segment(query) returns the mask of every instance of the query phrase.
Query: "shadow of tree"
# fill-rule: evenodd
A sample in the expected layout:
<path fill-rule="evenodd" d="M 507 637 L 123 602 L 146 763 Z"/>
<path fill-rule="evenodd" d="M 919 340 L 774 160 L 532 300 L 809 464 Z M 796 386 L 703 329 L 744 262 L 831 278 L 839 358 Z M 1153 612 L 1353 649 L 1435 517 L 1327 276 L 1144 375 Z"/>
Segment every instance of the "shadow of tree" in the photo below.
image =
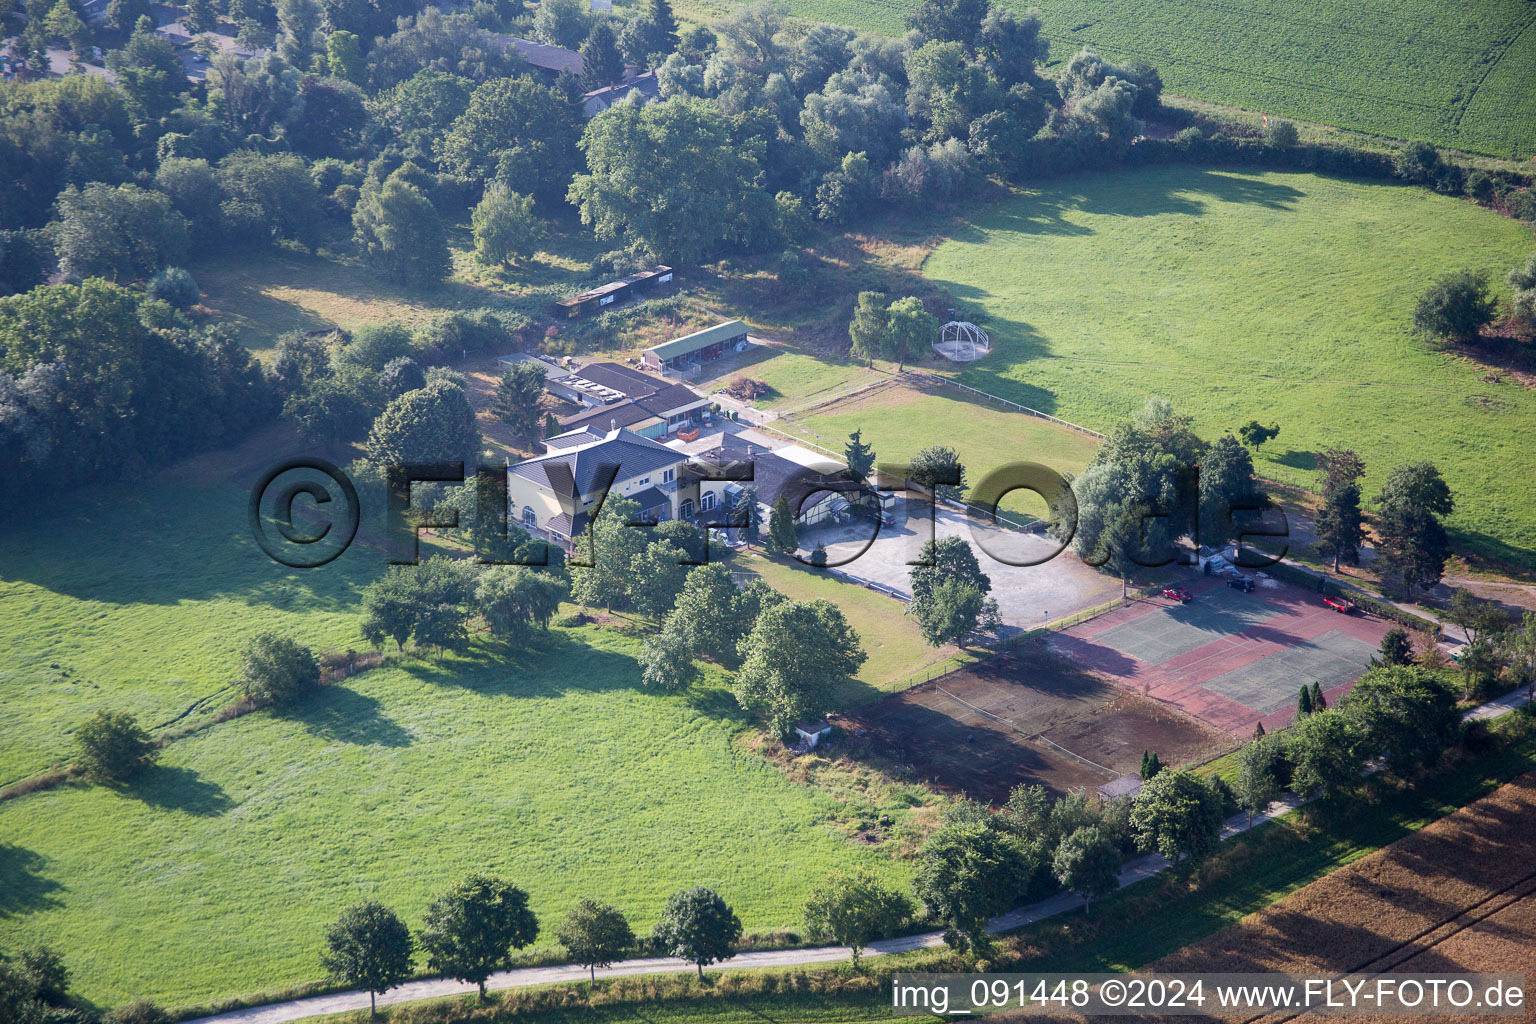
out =
<path fill-rule="evenodd" d="M 384 713 L 382 703 L 377 699 L 343 686 L 334 685 L 320 689 L 307 701 L 284 712 L 280 716 L 301 723 L 310 733 L 323 738 L 353 744 L 401 748 L 411 745 L 414 738 L 410 731 L 400 726 Z"/>
<path fill-rule="evenodd" d="M 63 890 L 62 884 L 42 875 L 47 859 L 32 850 L 6 842 L 0 842 L 0 919 L 51 909 L 61 904 L 54 894 Z"/>
<path fill-rule="evenodd" d="M 236 805 L 219 784 L 204 779 L 194 770 L 183 767 L 157 764 L 129 784 L 119 787 L 119 791 L 157 809 L 177 811 L 198 817 L 215 817 L 225 814 Z"/>

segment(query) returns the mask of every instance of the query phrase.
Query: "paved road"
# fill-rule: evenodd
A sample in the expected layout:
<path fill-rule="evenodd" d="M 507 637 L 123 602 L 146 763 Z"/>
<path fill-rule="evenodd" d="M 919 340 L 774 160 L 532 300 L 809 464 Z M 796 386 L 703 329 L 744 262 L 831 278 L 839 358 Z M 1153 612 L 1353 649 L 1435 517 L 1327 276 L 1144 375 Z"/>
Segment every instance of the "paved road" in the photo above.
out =
<path fill-rule="evenodd" d="M 191 1024 L 285 1024 L 311 1017 L 369 1008 L 368 994 L 352 991 L 259 1006 L 198 1019 Z M 781 950 L 745 952 L 712 969 L 804 966 L 843 961 L 851 955 L 846 946 L 825 946 Z M 1080 908 L 1084 901 L 1075 894 L 1063 893 L 1013 910 L 992 920 L 987 929 L 994 933 L 1005 932 Z M 490 977 L 487 988 L 497 990 L 579 980 L 589 976 L 583 967 L 553 966 L 505 971 Z M 445 979 L 426 979 L 405 983 L 377 998 L 380 1006 L 424 999 L 473 993 L 476 986 Z M 684 961 L 664 957 L 626 960 L 597 971 L 598 978 L 680 972 L 694 969 Z M 1237 814 L 1224 824 L 1223 841 L 1301 806 L 1305 801 L 1293 795 L 1272 804 L 1263 814 L 1255 815 L 1251 825 L 1246 814 Z M 871 943 L 865 955 L 874 956 L 939 946 L 943 935 L 936 931 Z M 1167 860 L 1159 854 L 1148 854 L 1124 865 L 1118 881 L 1121 888 L 1151 878 L 1170 867 Z M 1465 721 L 1489 720 L 1524 704 L 1527 695 L 1521 690 L 1466 712 Z M 1366 773 L 1377 771 L 1375 764 Z"/>

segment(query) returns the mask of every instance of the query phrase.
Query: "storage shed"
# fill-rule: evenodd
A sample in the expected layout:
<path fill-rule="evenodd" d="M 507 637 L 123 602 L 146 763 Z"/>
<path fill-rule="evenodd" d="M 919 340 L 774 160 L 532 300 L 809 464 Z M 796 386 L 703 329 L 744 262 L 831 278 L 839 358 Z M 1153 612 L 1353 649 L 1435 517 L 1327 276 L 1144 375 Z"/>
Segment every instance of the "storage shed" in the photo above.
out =
<path fill-rule="evenodd" d="M 731 320 L 669 341 L 645 351 L 642 358 L 645 366 L 653 372 L 659 372 L 664 375 L 690 379 L 698 375 L 701 366 L 731 352 L 744 350 L 748 344 L 748 328 L 740 320 Z"/>
<path fill-rule="evenodd" d="M 674 276 L 672 268 L 661 264 L 650 270 L 636 273 L 579 294 L 560 300 L 556 303 L 556 315 L 572 319 L 603 309 L 628 298 L 646 296 L 659 293 L 672 283 Z"/>

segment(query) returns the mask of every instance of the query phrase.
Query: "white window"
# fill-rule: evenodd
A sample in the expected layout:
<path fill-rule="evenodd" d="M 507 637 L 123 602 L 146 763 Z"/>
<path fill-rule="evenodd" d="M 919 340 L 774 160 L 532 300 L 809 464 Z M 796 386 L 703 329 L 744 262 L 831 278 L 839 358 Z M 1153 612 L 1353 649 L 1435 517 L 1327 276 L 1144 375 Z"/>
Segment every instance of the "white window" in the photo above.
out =
<path fill-rule="evenodd" d="M 633 482 L 632 486 L 644 486 L 650 484 L 650 477 L 646 476 Z"/>
<path fill-rule="evenodd" d="M 600 306 L 608 305 L 615 301 L 616 296 L 610 294 L 600 298 L 599 303 Z"/>
<path fill-rule="evenodd" d="M 521 517 L 524 528 L 531 530 L 537 528 L 537 519 L 535 511 L 530 506 L 524 506 L 521 513 Z"/>
<path fill-rule="evenodd" d="M 663 471 L 663 475 L 662 479 L 664 483 L 671 483 L 675 478 L 675 470 L 670 468 Z"/>
<path fill-rule="evenodd" d="M 708 511 L 715 509 L 717 503 L 716 494 L 713 492 L 705 492 L 701 497 L 700 503 L 703 510 Z"/>
<path fill-rule="evenodd" d="M 671 281 L 673 277 L 672 273 L 668 273 L 657 278 L 659 283 L 667 283 Z"/>

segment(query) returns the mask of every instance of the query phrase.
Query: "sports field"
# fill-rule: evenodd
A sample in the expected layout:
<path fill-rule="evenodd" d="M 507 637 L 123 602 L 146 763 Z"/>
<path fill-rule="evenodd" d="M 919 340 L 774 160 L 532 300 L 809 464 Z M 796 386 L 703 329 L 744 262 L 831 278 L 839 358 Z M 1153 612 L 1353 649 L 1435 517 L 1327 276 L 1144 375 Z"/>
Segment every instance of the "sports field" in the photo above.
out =
<path fill-rule="evenodd" d="M 913 775 L 941 789 L 996 803 L 1005 802 L 1014 786 L 1040 784 L 1059 795 L 1080 788 L 1092 789 L 1137 769 L 1143 751 L 1156 748 L 1166 763 L 1179 764 L 1212 756 L 1231 744 L 1225 735 L 1187 715 L 1115 686 L 1109 679 L 1048 651 L 1040 643 L 1030 643 L 866 706 L 839 720 L 854 735 L 855 750 L 862 739 L 870 751 L 908 766 Z"/>
<path fill-rule="evenodd" d="M 1316 453 L 1328 446 L 1356 448 L 1369 467 L 1363 489 L 1369 499 L 1395 465 L 1426 459 L 1438 464 L 1459 504 L 1449 521 L 1458 542 L 1481 554 L 1530 566 L 1536 546 L 1536 515 L 1527 483 L 1536 473 L 1536 393 L 1511 382 L 1489 383 L 1475 364 L 1430 348 L 1410 333 L 1413 303 L 1432 279 L 1462 268 L 1488 271 L 1496 282 L 1536 248 L 1531 229 L 1461 201 L 1415 189 L 1296 174 L 1256 174 L 1189 168 L 1161 168 L 1090 176 L 1021 195 L 980 218 L 932 253 L 923 272 L 989 314 L 995 352 L 957 374 L 967 384 L 1094 429 L 1110 430 L 1154 395 L 1170 399 L 1208 439 L 1256 418 L 1281 428 L 1255 459 L 1259 475 L 1314 487 Z"/>
<path fill-rule="evenodd" d="M 1393 138 L 1423 138 L 1440 145 L 1499 156 L 1531 156 L 1536 142 L 1536 10 L 1527 0 L 1473 0 L 1457 4 L 1380 0 L 1273 0 L 1237 5 L 1188 0 L 1011 0 L 1013 9 L 1041 8 L 1054 66 L 1086 46 L 1116 60 L 1145 59 L 1159 69 L 1168 92 Z M 790 10 L 803 17 L 898 35 L 917 0 L 790 0 Z M 686 0 L 679 8 L 698 17 L 730 10 L 732 0 Z"/>
<path fill-rule="evenodd" d="M 1266 578 L 1249 594 L 1233 590 L 1218 579 L 1190 587 L 1195 599 L 1185 605 L 1158 597 L 1141 600 L 1066 630 L 1048 641 L 1052 649 L 1088 669 L 1107 675 L 1121 685 L 1175 707 L 1240 739 L 1248 738 L 1259 720 L 1270 730 L 1292 722 L 1299 688 L 1317 681 L 1331 704 L 1336 701 L 1369 665 L 1391 623 L 1357 613 L 1344 615 L 1321 603 L 1319 596 Z"/>

